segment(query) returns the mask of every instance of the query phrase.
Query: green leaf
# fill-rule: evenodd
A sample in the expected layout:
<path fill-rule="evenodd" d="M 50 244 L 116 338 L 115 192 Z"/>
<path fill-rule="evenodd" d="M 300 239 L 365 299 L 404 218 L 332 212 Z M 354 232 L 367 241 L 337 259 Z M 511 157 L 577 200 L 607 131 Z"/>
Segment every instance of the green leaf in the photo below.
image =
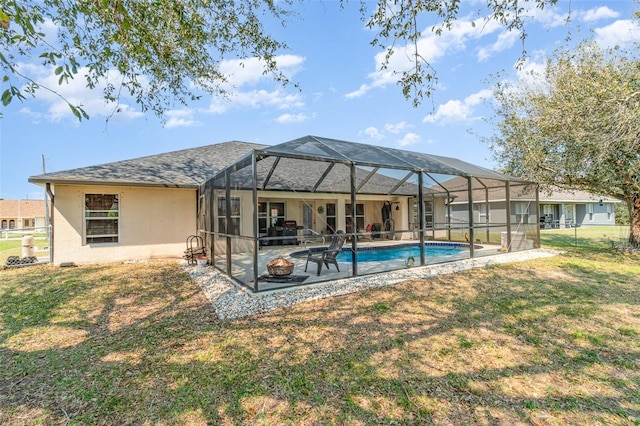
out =
<path fill-rule="evenodd" d="M 59 75 L 63 72 L 63 68 L 62 66 L 58 66 L 55 70 L 55 75 Z"/>
<path fill-rule="evenodd" d="M 80 122 L 82 119 L 81 113 L 78 108 L 70 104 L 69 105 L 69 106 L 73 114 L 77 117 Z"/>
<path fill-rule="evenodd" d="M 6 106 L 11 102 L 12 98 L 13 97 L 10 89 L 8 89 L 4 91 L 2 95 L 2 102 L 3 106 Z"/>

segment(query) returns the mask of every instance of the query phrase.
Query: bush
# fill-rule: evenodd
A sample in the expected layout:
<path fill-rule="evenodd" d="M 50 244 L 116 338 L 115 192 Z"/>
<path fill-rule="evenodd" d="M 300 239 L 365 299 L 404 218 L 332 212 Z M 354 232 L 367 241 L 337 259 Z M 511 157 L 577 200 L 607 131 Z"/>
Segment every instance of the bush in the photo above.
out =
<path fill-rule="evenodd" d="M 630 220 L 629 211 L 625 203 L 615 203 L 615 220 L 616 224 L 621 225 L 630 225 Z"/>

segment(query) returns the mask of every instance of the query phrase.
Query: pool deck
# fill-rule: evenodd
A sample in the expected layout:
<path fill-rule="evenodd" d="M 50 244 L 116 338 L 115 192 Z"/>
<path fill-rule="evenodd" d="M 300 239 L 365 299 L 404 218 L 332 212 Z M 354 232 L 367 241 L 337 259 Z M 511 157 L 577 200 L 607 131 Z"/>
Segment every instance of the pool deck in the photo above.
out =
<path fill-rule="evenodd" d="M 293 287 L 353 277 L 352 262 L 339 262 L 339 271 L 331 264 L 328 270 L 324 265 L 319 276 L 317 274 L 317 263 L 310 262 L 305 273 L 306 257 L 291 257 L 292 253 L 306 250 L 310 248 L 329 246 L 327 244 L 308 243 L 297 245 L 261 247 L 258 254 L 258 265 L 259 275 L 268 276 L 266 264 L 275 258 L 282 257 L 295 264 L 292 276 L 299 277 L 302 281 L 289 283 L 285 282 L 270 282 L 263 280 L 259 280 L 259 291 L 265 291 Z M 358 276 L 407 269 L 406 258 L 381 262 L 359 262 L 357 267 Z M 234 254 L 232 258 L 232 269 L 234 277 L 246 282 L 252 281 L 252 263 L 251 252 L 241 254 Z M 358 248 L 367 247 L 385 247 L 418 243 L 414 240 L 376 240 L 374 241 L 358 241 Z M 452 255 L 431 257 L 427 257 L 425 265 L 431 265 L 462 260 L 469 258 L 469 250 L 463 250 L 462 252 Z M 499 245 L 477 244 L 483 247 L 474 250 L 475 257 L 489 256 L 501 253 Z M 215 261 L 224 264 L 224 259 L 219 258 Z M 348 240 L 342 248 L 351 246 Z M 416 257 L 415 267 L 419 266 L 419 259 Z M 440 241 L 431 241 L 437 243 L 447 243 Z"/>

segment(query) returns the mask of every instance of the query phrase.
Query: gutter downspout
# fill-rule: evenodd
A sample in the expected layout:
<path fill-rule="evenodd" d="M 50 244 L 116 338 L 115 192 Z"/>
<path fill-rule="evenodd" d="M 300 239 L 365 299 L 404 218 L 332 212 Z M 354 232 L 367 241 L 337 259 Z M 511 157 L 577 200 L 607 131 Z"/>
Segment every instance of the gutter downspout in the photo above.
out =
<path fill-rule="evenodd" d="M 51 185 L 48 181 L 46 184 L 46 191 L 51 201 L 51 215 L 47 219 L 47 224 L 49 235 L 49 263 L 53 263 L 54 259 L 54 213 L 53 215 L 54 209 L 54 194 L 51 189 Z M 47 201 L 45 198 L 45 206 L 47 205 Z"/>

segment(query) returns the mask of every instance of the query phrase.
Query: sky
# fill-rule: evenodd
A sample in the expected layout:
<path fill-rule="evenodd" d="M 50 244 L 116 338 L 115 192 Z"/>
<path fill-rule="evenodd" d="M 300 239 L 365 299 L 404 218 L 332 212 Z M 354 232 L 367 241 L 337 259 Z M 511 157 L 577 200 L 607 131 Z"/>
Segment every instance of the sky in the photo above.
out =
<path fill-rule="evenodd" d="M 498 78 L 515 80 L 528 70 L 541 69 L 545 59 L 556 49 L 572 45 L 588 37 L 604 46 L 623 45 L 640 38 L 640 27 L 631 15 L 640 8 L 634 1 L 559 0 L 557 5 L 540 10 L 534 7 L 526 13 L 526 61 L 522 67 L 514 67 L 524 52 L 518 35 L 492 22 L 481 23 L 483 0 L 465 1 L 457 22 L 451 30 L 436 37 L 426 22 L 418 45 L 420 52 L 436 71 L 436 91 L 417 108 L 404 98 L 392 74 L 380 70 L 381 49 L 370 45 L 375 33 L 363 24 L 355 1 L 341 9 L 335 0 L 304 1 L 295 9 L 300 13 L 284 27 L 274 27 L 271 34 L 286 41 L 290 49 L 279 54 L 278 61 L 281 70 L 300 87 L 282 86 L 263 75 L 259 63 L 248 59 L 241 68 L 237 61 L 229 60 L 220 65 L 235 87 L 230 99 L 207 97 L 179 109 L 169 109 L 162 121 L 152 113 L 142 113 L 134 101 L 123 99 L 120 112 L 107 120 L 115 107 L 104 103 L 99 90 L 85 88 L 80 77 L 63 86 L 52 85 L 67 98 L 82 105 L 91 118 L 80 123 L 56 96 L 42 92 L 34 99 L 13 102 L 2 110 L 0 121 L 0 199 L 43 199 L 43 188 L 28 182 L 29 176 L 128 159 L 234 140 L 272 145 L 311 135 L 453 157 L 491 169 L 498 168 L 484 139 L 495 133 L 490 121 L 493 115 L 492 88 Z M 57 80 L 52 70 L 35 63 L 19 64 L 43 82 Z M 395 55 L 390 68 L 400 70 L 405 66 L 402 55 Z"/>

